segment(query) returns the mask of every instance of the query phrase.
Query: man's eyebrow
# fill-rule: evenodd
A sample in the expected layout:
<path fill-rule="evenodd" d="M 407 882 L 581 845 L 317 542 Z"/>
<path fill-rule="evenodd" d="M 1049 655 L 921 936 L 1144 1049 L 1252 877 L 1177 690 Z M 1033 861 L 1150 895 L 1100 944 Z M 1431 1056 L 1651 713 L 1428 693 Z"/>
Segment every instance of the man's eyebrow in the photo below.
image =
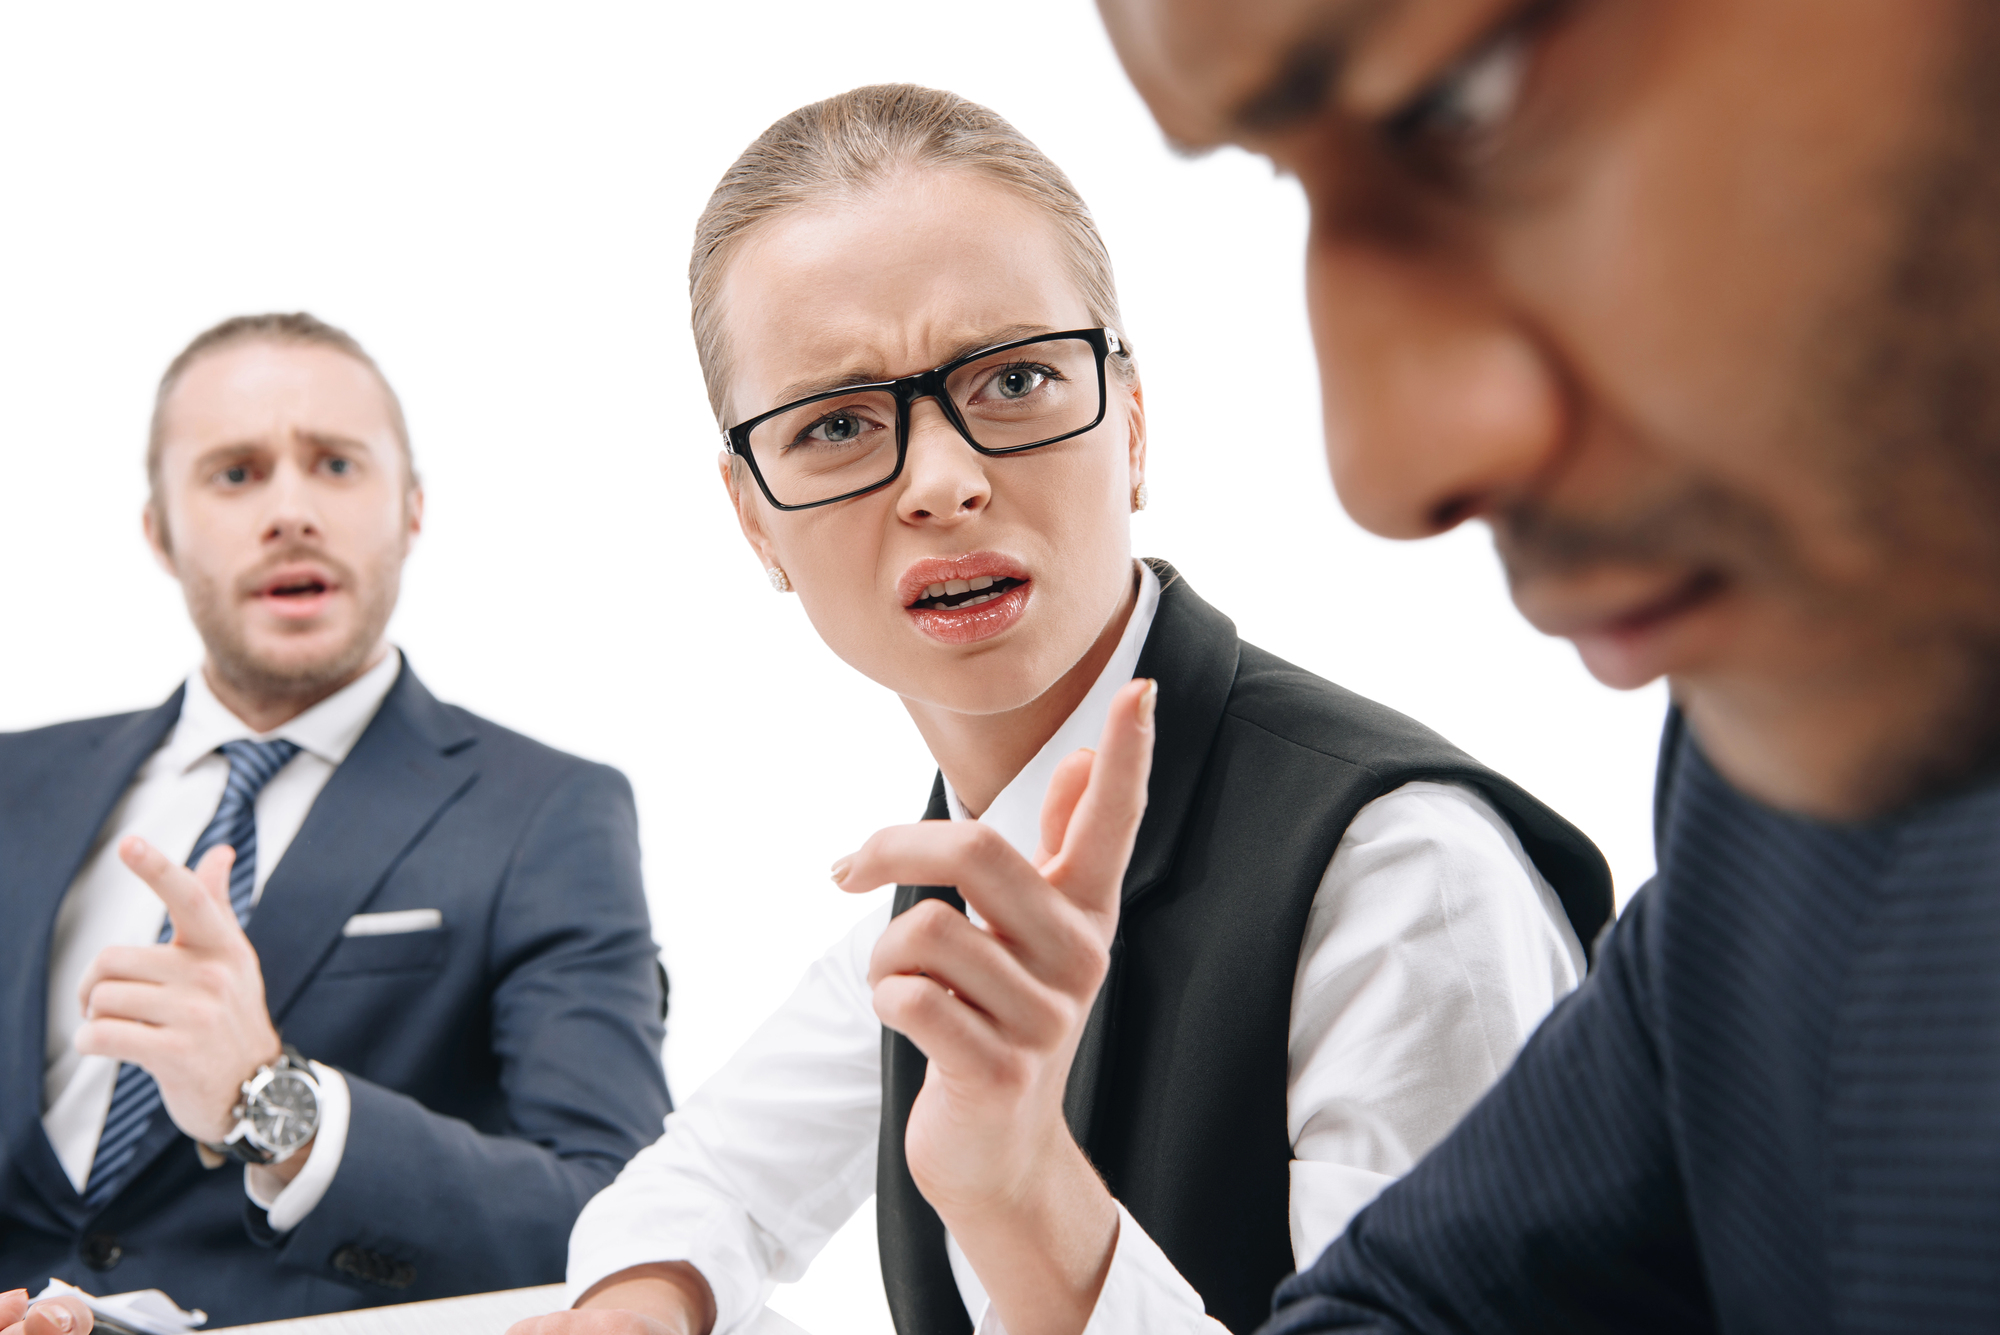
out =
<path fill-rule="evenodd" d="M 890 373 L 872 369 L 860 369 L 829 377 L 815 377 L 794 381 L 780 389 L 774 397 L 775 404 L 781 406 L 818 395 L 835 393 L 859 385 L 880 383 L 898 378 Z M 984 331 L 961 340 L 949 349 L 935 365 L 944 365 L 986 348 L 1054 331 L 1051 326 L 1039 324 L 1014 324 Z"/>
<path fill-rule="evenodd" d="M 333 433 L 304 430 L 295 433 L 302 439 L 320 449 L 344 451 L 358 453 L 366 453 L 368 448 L 365 442 Z"/>

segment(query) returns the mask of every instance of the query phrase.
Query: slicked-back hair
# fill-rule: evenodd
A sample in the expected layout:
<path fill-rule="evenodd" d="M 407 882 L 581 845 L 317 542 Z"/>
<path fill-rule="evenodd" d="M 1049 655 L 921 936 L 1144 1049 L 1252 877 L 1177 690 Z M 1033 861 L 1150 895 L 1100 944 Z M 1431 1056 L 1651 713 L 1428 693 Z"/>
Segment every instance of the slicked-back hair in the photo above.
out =
<path fill-rule="evenodd" d="M 1000 184 L 1049 218 L 1058 231 L 1070 275 L 1093 323 L 1123 332 L 1110 257 L 1086 205 L 1065 174 L 1016 128 L 991 110 L 951 93 L 907 84 L 865 86 L 801 108 L 775 122 L 749 146 L 723 176 L 698 221 L 689 272 L 693 330 L 711 407 L 722 425 L 730 366 L 720 294 L 730 259 L 754 230 L 767 220 L 829 200 L 864 198 L 910 169 L 964 172 Z M 1129 353 L 1115 358 L 1120 374 L 1131 375 Z"/>
<path fill-rule="evenodd" d="M 235 315 L 198 334 L 170 363 L 159 382 L 152 411 L 146 460 L 150 505 L 164 535 L 164 514 L 161 508 L 161 457 L 164 440 L 164 412 L 168 400 L 189 368 L 202 357 L 235 346 L 252 342 L 323 347 L 340 353 L 364 365 L 382 386 L 390 408 L 391 423 L 403 455 L 407 490 L 415 490 L 418 485 L 408 430 L 400 400 L 375 361 L 352 335 L 305 312 Z"/>

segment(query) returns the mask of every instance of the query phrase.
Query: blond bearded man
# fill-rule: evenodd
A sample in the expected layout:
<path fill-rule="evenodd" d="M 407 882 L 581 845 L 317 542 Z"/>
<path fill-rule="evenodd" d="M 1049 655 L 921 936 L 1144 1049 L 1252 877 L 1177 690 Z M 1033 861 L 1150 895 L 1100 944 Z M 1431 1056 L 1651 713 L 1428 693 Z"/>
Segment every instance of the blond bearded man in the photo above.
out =
<path fill-rule="evenodd" d="M 100 1292 L 160 1287 L 219 1326 L 559 1280 L 573 1216 L 656 1131 L 669 1105 L 659 1059 L 664 996 L 642 892 L 631 791 L 617 772 L 563 755 L 433 698 L 384 634 L 424 509 L 400 405 L 377 366 L 351 337 L 305 314 L 231 319 L 195 339 L 163 376 L 152 427 L 145 532 L 160 564 L 180 583 L 206 655 L 160 708 L 0 737 L 0 897 L 13 930 L 1 934 L 0 1279 L 37 1286 L 53 1274 Z"/>

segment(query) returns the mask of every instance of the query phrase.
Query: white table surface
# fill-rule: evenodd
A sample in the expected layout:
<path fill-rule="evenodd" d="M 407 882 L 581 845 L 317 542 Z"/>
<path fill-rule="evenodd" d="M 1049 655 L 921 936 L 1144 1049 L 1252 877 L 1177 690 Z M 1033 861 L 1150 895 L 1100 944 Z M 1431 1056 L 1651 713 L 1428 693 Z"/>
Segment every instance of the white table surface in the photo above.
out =
<path fill-rule="evenodd" d="M 555 1312 L 562 1307 L 563 1286 L 558 1284 L 299 1318 L 228 1328 L 229 1335 L 505 1335 L 507 1327 L 524 1318 Z M 767 1308 L 742 1330 L 742 1335 L 806 1335 L 802 1328 Z M 201 1331 L 197 1335 L 222 1335 L 221 1331 Z"/>

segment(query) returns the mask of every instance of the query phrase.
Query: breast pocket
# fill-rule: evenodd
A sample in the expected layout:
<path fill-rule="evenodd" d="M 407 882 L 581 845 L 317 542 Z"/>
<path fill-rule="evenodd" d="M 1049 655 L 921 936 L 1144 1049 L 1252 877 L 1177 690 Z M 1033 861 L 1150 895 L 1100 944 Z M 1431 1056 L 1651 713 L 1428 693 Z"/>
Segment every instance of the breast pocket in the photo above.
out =
<path fill-rule="evenodd" d="M 450 930 L 441 926 L 424 930 L 391 934 L 342 936 L 318 973 L 322 979 L 348 976 L 435 972 L 447 958 Z"/>

